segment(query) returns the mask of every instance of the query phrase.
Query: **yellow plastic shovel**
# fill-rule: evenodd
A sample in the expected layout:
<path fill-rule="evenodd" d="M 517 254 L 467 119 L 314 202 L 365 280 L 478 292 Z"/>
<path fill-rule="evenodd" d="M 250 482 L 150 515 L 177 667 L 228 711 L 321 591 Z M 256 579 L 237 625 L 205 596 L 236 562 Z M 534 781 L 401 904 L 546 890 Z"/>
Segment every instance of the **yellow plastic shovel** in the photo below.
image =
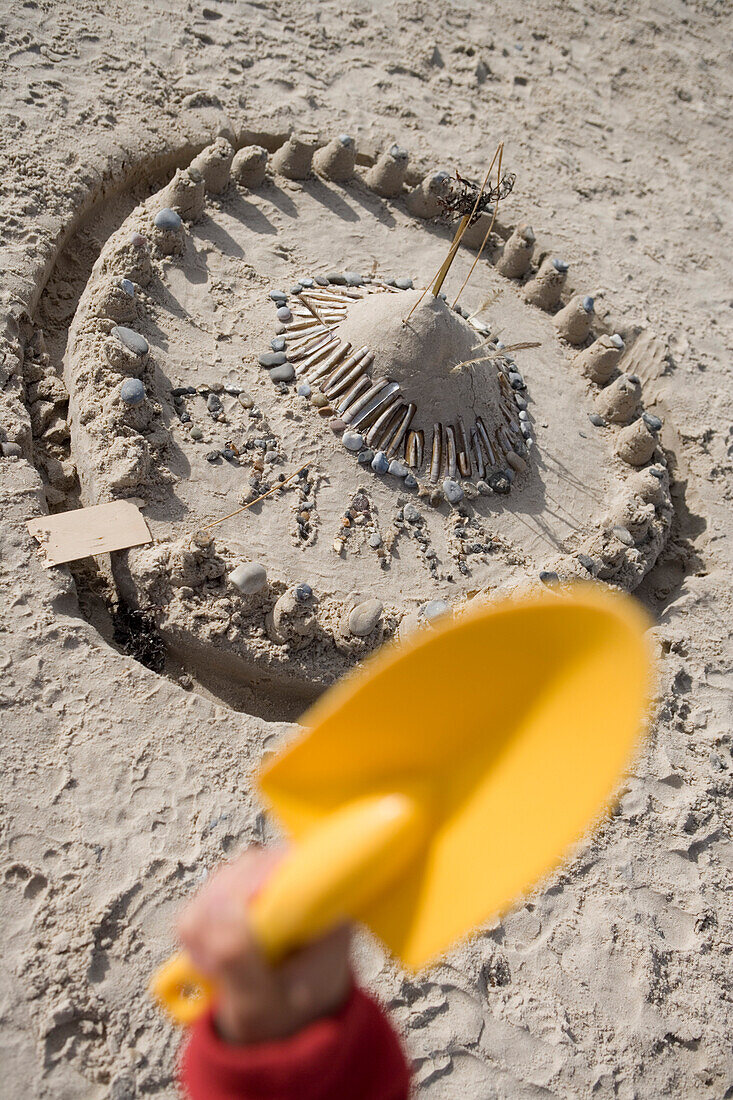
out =
<path fill-rule="evenodd" d="M 648 619 L 632 599 L 594 585 L 580 585 L 567 595 L 549 593 L 482 608 L 418 633 L 401 646 L 385 649 L 322 697 L 302 719 L 308 730 L 260 774 L 261 791 L 293 840 L 293 845 L 249 910 L 248 917 L 265 954 L 273 962 L 348 917 L 366 923 L 410 969 L 422 966 L 487 919 L 503 911 L 550 870 L 606 806 L 631 756 L 649 700 L 651 661 L 645 637 Z M 170 960 L 153 979 L 152 993 L 179 1023 L 190 1023 L 206 1009 L 214 990 L 183 953 Z"/>

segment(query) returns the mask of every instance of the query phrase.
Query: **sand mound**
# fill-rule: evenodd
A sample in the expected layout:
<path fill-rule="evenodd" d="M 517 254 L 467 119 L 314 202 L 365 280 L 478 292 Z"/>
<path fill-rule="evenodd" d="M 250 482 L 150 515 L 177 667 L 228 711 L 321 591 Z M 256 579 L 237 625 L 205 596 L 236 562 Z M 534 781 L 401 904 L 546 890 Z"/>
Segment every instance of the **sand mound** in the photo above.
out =
<path fill-rule="evenodd" d="M 339 336 L 354 347 L 369 346 L 375 357 L 372 373 L 399 382 L 404 398 L 417 406 L 417 422 L 425 426 L 438 422 L 448 422 L 493 408 L 498 410 L 499 390 L 497 372 L 490 359 L 454 370 L 459 365 L 480 356 L 482 337 L 442 300 L 428 293 L 406 323 L 405 319 L 421 297 L 422 291 L 413 290 L 398 294 L 370 295 L 353 304 L 339 330 Z"/>

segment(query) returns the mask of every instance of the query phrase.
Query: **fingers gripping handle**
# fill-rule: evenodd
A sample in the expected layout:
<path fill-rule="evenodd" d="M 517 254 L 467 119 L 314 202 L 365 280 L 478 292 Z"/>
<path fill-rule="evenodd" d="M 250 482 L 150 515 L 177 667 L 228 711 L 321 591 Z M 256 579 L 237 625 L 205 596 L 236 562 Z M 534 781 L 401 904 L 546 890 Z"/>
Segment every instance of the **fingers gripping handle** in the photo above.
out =
<path fill-rule="evenodd" d="M 311 941 L 346 919 L 355 918 L 369 902 L 375 899 L 407 868 L 423 845 L 428 832 L 424 804 L 403 793 L 392 793 L 358 800 L 328 815 L 291 849 L 249 907 L 248 918 L 259 945 L 270 962 L 275 963 L 292 950 Z M 151 984 L 151 994 L 179 1024 L 191 1024 L 209 1008 L 215 989 L 210 981 L 196 970 L 187 954 L 182 953 L 171 958 L 155 975 Z"/>

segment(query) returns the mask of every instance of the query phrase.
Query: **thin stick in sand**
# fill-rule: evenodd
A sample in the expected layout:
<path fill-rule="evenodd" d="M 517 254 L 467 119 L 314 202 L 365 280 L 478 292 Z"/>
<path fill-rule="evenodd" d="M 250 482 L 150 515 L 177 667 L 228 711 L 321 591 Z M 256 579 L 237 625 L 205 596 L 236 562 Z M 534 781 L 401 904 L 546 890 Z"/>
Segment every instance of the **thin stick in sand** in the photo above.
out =
<path fill-rule="evenodd" d="M 241 514 L 259 502 L 281 489 L 311 464 L 311 460 L 309 460 L 281 482 L 272 487 L 266 492 L 262 494 L 241 508 L 206 525 L 198 528 L 191 532 L 190 537 L 202 531 L 205 531 L 229 519 Z"/>

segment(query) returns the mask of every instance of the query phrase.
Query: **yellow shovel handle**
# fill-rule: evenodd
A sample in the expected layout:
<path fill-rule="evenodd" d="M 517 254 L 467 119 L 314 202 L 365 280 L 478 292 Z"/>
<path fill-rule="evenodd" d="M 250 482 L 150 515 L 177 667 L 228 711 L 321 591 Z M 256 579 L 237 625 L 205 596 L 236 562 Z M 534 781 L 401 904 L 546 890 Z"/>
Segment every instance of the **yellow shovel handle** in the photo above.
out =
<path fill-rule="evenodd" d="M 425 804 L 405 794 L 390 793 L 357 800 L 328 815 L 289 851 L 248 909 L 248 920 L 264 955 L 274 964 L 293 949 L 308 942 L 361 911 L 371 900 L 377 898 L 403 871 L 424 843 L 428 832 Z M 184 952 L 171 958 L 152 979 L 151 993 L 178 1024 L 190 1024 L 207 1010 L 214 992 L 212 983 L 195 969 L 189 957 Z"/>

